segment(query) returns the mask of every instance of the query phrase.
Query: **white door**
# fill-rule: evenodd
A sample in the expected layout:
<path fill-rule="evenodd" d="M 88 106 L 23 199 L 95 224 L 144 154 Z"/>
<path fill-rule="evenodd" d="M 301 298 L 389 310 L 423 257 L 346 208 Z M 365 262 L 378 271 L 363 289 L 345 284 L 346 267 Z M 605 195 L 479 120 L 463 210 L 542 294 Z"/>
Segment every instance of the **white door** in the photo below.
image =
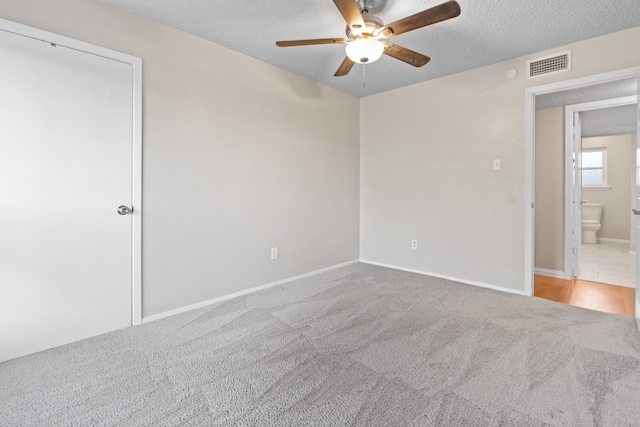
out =
<path fill-rule="evenodd" d="M 118 215 L 117 208 L 121 205 L 132 206 L 132 65 L 0 30 L 0 361 L 39 351 L 132 325 L 132 215 Z"/>
<path fill-rule="evenodd" d="M 640 248 L 638 247 L 640 235 L 640 120 L 639 118 L 637 125 L 636 157 L 636 199 L 635 206 L 633 210 L 636 220 L 636 266 L 635 273 L 636 271 L 635 284 L 635 315 L 638 326 L 640 329 Z M 638 100 L 640 100 L 640 81 L 638 84 Z M 638 117 L 640 118 L 640 102 L 637 104 L 638 108 Z"/>
<path fill-rule="evenodd" d="M 573 211 L 574 215 L 573 220 L 572 256 L 573 264 L 573 277 L 578 277 L 580 270 L 580 253 L 582 228 L 581 217 L 581 191 L 582 185 L 581 162 L 582 141 L 581 132 L 581 119 L 579 113 L 575 111 L 574 115 L 573 142 Z"/>

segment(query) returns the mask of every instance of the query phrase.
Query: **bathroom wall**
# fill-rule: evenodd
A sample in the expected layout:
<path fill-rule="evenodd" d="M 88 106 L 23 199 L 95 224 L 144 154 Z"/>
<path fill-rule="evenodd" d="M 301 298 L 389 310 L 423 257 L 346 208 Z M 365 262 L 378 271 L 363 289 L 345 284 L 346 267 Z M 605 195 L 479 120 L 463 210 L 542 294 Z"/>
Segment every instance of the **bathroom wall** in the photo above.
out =
<path fill-rule="evenodd" d="M 590 202 L 600 202 L 604 204 L 601 222 L 602 226 L 596 235 L 601 238 L 624 240 L 630 240 L 630 224 L 631 204 L 630 200 L 631 186 L 632 159 L 635 152 L 631 144 L 635 139 L 636 133 L 598 137 L 583 138 L 582 149 L 597 148 L 607 148 L 607 185 L 611 190 L 591 189 L 583 186 L 581 199 Z"/>
<path fill-rule="evenodd" d="M 535 249 L 534 268 L 556 271 L 564 271 L 564 107 L 536 110 L 535 135 Z"/>

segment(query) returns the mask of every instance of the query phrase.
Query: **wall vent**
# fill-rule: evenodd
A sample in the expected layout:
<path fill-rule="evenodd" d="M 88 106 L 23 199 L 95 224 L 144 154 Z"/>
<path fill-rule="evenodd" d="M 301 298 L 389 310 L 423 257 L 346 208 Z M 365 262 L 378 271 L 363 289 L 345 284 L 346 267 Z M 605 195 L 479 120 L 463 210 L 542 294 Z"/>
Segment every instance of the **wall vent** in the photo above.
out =
<path fill-rule="evenodd" d="M 572 70 L 571 69 L 571 51 L 568 51 L 536 59 L 527 62 L 528 78 L 533 78 Z"/>

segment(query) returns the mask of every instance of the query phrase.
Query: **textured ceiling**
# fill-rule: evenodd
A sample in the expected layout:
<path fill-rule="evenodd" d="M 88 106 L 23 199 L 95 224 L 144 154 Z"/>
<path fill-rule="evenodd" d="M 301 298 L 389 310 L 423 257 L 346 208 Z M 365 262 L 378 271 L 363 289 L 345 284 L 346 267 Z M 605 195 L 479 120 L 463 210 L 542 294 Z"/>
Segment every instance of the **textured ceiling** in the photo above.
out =
<path fill-rule="evenodd" d="M 347 77 L 332 77 L 345 56 L 343 45 L 333 45 L 280 48 L 275 46 L 275 40 L 345 37 L 345 22 L 332 0 L 276 0 L 266 1 L 244 0 L 215 1 L 207 0 L 102 0 L 119 8 L 142 15 L 353 95 L 360 97 L 412 84 L 637 26 L 640 22 L 640 0 L 458 0 L 462 10 L 460 17 L 392 38 L 393 42 L 432 57 L 431 62 L 419 69 L 385 56 L 366 67 L 366 87 L 363 87 L 363 66 L 357 64 Z M 444 0 L 371 0 L 371 13 L 389 23 L 442 3 Z"/>
<path fill-rule="evenodd" d="M 638 95 L 638 82 L 636 78 L 617 80 L 611 82 L 582 87 L 578 89 L 565 90 L 536 96 L 536 110 L 570 105 L 634 95 Z M 579 114 L 582 121 L 582 136 L 586 137 L 595 136 L 612 135 L 637 131 L 638 115 L 638 103 L 616 107 L 601 108 L 596 110 L 583 111 Z"/>
<path fill-rule="evenodd" d="M 625 79 L 569 90 L 555 92 L 537 96 L 535 100 L 536 110 L 595 101 L 636 95 L 638 94 L 637 81 L 634 77 L 629 79 Z"/>
<path fill-rule="evenodd" d="M 638 108 L 637 104 L 631 104 L 622 106 L 586 111 L 580 113 L 582 128 L 582 136 L 587 137 L 600 136 L 635 132 L 637 129 L 637 122 Z"/>
<path fill-rule="evenodd" d="M 636 77 L 569 90 L 555 92 L 542 95 L 536 97 L 536 110 L 603 100 L 638 95 L 638 86 Z M 637 131 L 637 124 L 638 108 L 637 104 L 604 108 L 580 112 L 583 137 L 588 137 L 609 135 L 633 132 Z"/>

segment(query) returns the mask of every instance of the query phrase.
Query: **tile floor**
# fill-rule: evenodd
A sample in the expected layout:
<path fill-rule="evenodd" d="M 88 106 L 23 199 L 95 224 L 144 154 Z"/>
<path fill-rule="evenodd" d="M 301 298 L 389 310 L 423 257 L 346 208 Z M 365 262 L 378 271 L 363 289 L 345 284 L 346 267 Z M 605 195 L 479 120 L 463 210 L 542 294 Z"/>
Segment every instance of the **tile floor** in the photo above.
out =
<path fill-rule="evenodd" d="M 635 254 L 629 254 L 629 244 L 621 242 L 608 242 L 604 241 L 597 244 L 583 244 L 581 248 L 580 259 L 580 272 L 578 279 L 593 281 L 627 287 L 635 288 L 635 271 L 636 267 Z"/>

